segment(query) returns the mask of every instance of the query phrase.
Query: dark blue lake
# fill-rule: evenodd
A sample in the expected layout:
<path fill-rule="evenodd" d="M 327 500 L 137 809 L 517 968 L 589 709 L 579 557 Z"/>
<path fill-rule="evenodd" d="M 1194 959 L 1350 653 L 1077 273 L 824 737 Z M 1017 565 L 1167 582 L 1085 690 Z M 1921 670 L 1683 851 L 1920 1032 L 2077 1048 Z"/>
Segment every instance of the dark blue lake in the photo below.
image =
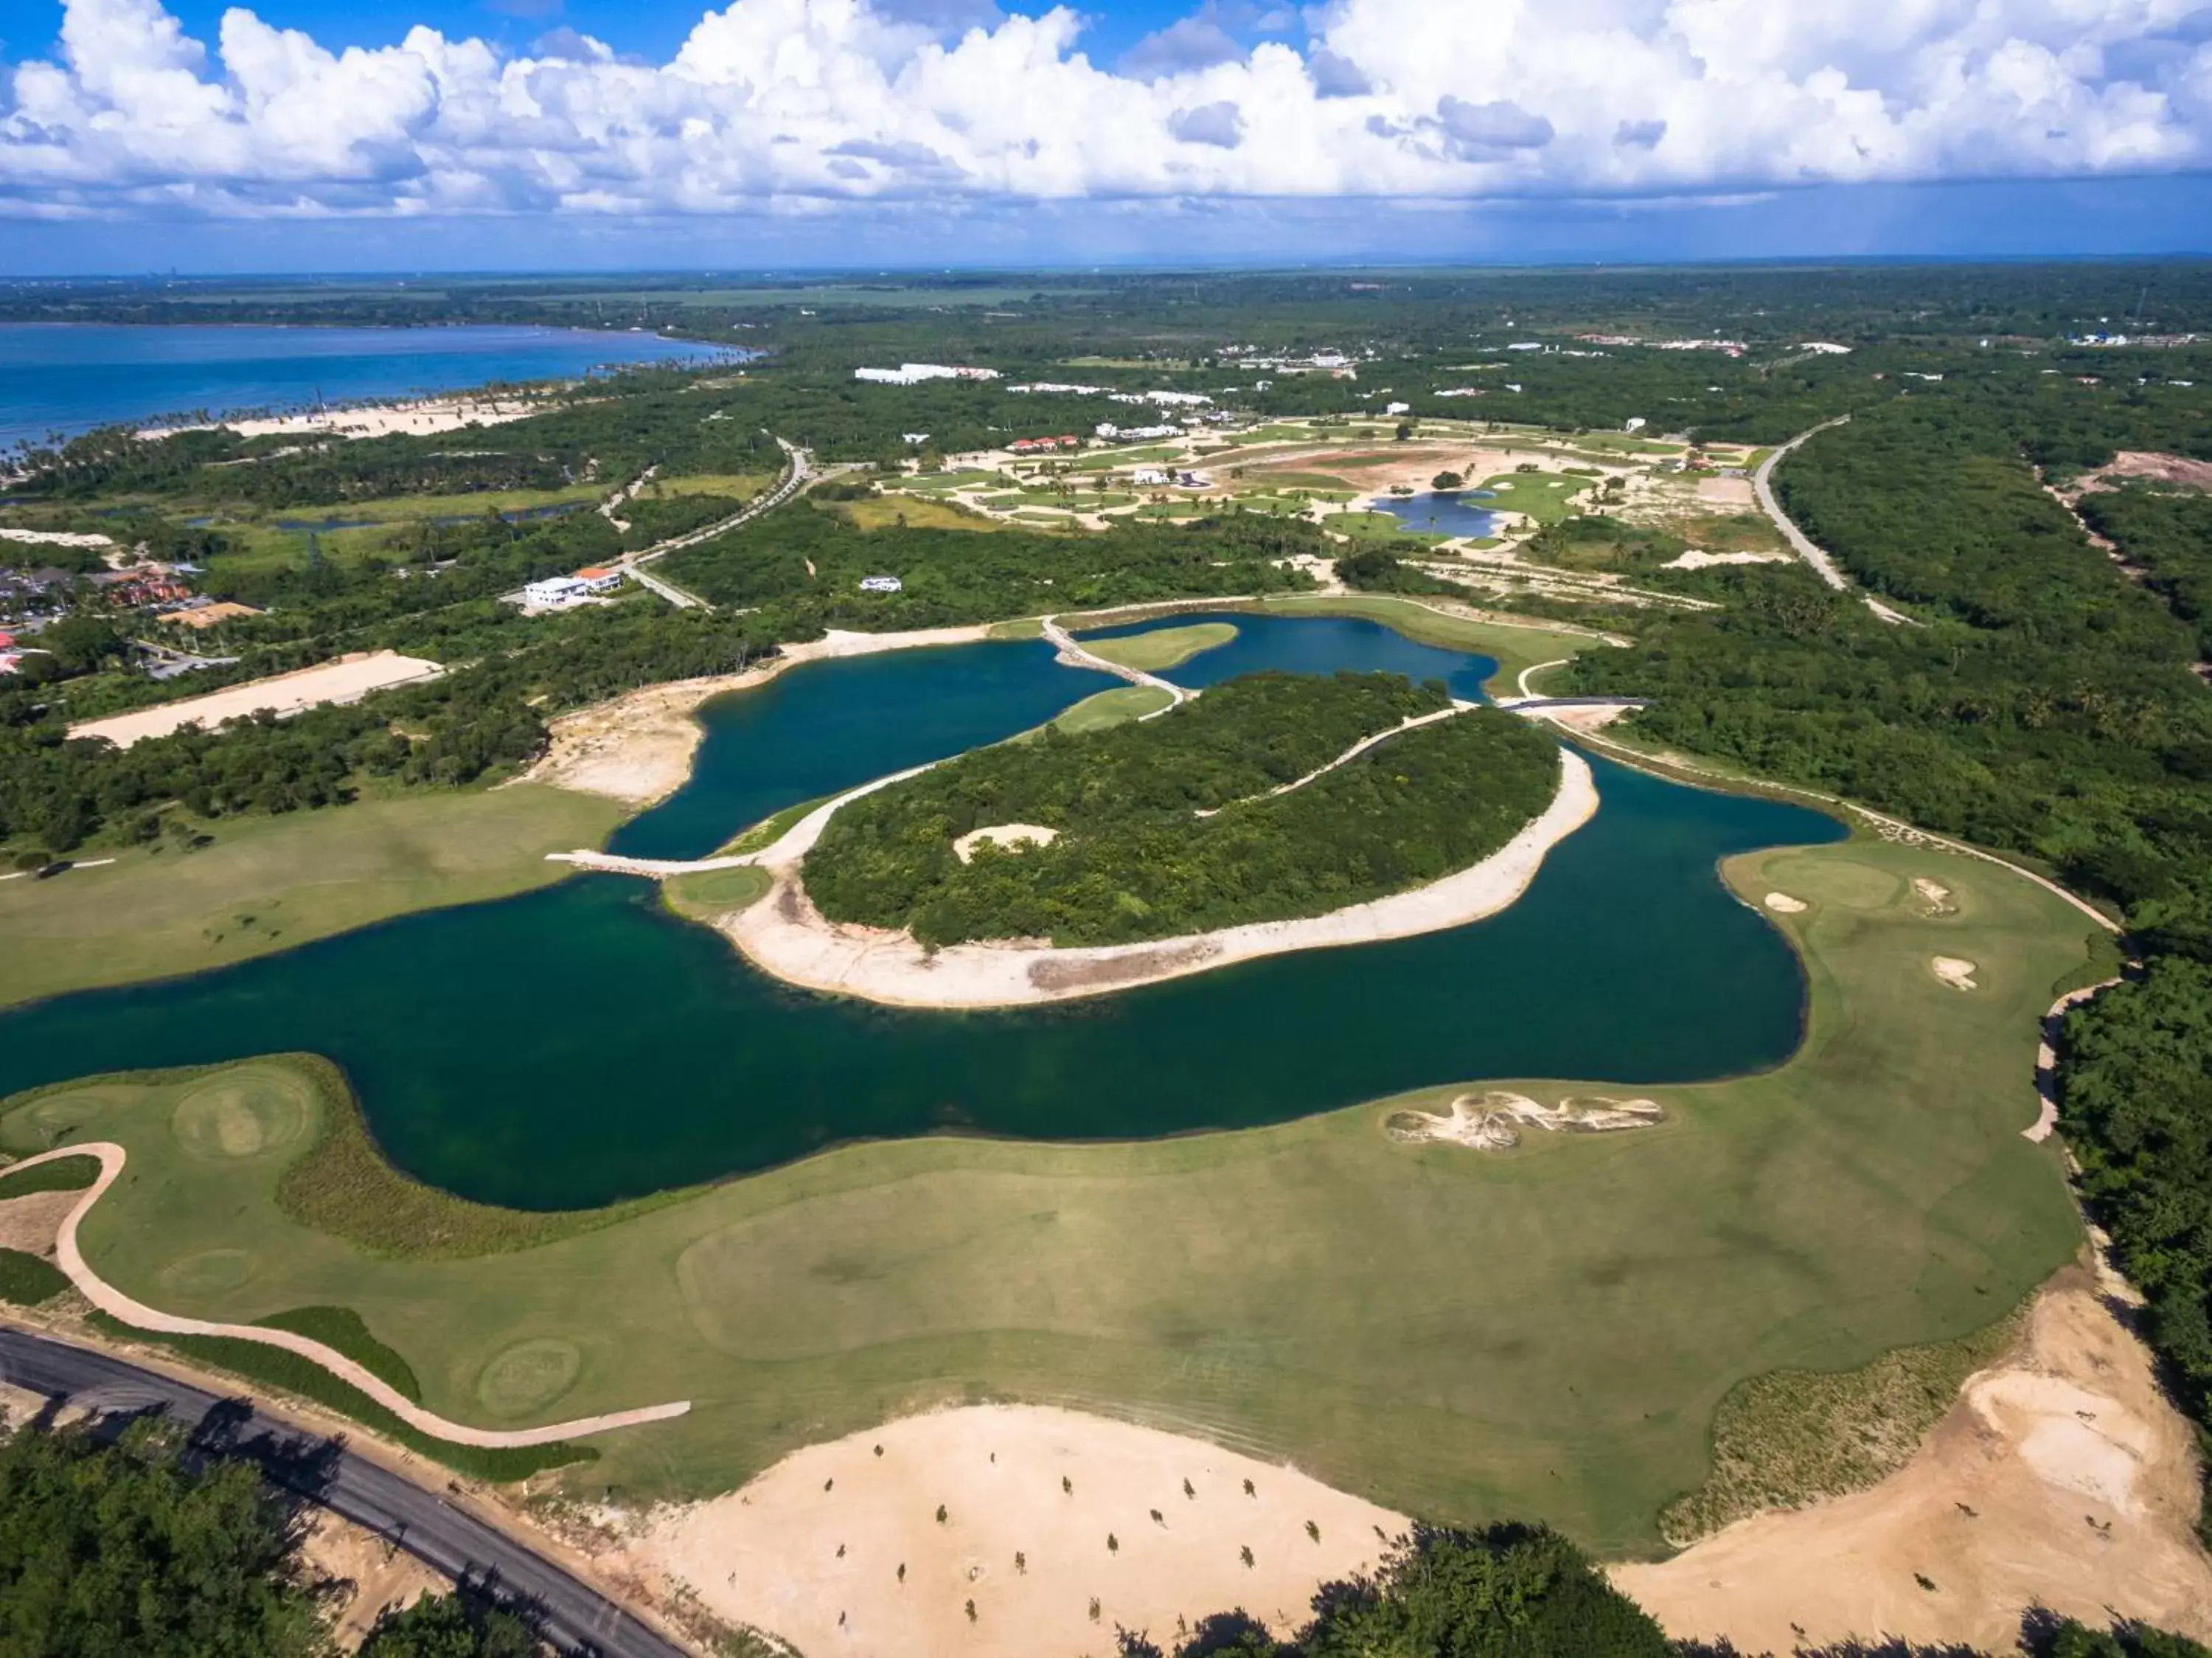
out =
<path fill-rule="evenodd" d="M 1498 515 L 1479 504 L 1496 498 L 1484 490 L 1424 493 L 1408 497 L 1380 496 L 1374 500 L 1374 509 L 1400 518 L 1409 531 L 1457 537 L 1489 537 L 1497 533 Z"/>
<path fill-rule="evenodd" d="M 1800 1039 L 1804 976 L 1782 935 L 1722 885 L 1717 862 L 1737 850 L 1838 838 L 1840 826 L 1794 805 L 1695 789 L 1596 760 L 1599 814 L 1553 851 L 1525 897 L 1491 919 L 1405 941 L 1288 954 L 1091 1001 L 1001 1013 L 945 1015 L 794 991 L 750 967 L 718 934 L 671 916 L 648 882 L 595 875 L 496 903 L 423 912 L 194 978 L 74 995 L 0 1013 L 0 1094 L 94 1070 L 179 1065 L 301 1049 L 330 1056 L 352 1079 L 377 1142 L 401 1168 L 467 1197 L 527 1207 L 575 1206 L 769 1167 L 847 1139 L 952 1131 L 1047 1139 L 1140 1137 L 1281 1121 L 1424 1085 L 1540 1076 L 1650 1083 L 1719 1076 L 1778 1064 Z M 1100 686 L 1101 676 L 1057 667 L 1044 643 L 1022 641 L 816 663 L 712 707 L 694 783 L 617 838 L 628 850 L 700 851 L 781 807 L 1026 728 Z M 1479 686 L 1486 659 L 1412 644 L 1370 621 L 1239 617 L 1240 642 L 1176 670 L 1194 685 L 1233 671 L 1381 667 Z"/>

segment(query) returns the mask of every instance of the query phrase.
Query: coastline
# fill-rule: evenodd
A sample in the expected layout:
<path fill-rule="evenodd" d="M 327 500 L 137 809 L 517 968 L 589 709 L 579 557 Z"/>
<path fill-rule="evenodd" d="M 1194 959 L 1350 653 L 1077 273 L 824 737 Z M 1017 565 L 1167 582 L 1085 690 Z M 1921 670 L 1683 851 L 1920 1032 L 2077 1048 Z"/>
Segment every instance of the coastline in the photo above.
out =
<path fill-rule="evenodd" d="M 1491 856 L 1437 881 L 1315 917 L 1245 924 L 1205 933 L 1124 945 L 1058 948 L 1039 941 L 959 945 L 930 952 L 902 931 L 837 924 L 825 919 L 805 894 L 800 864 L 830 817 L 847 801 L 896 780 L 881 778 L 818 807 L 753 859 L 772 879 L 768 893 L 746 908 L 721 916 L 715 927 L 756 966 L 789 984 L 894 1006 L 964 1010 L 1034 1005 L 1121 991 L 1290 951 L 1385 942 L 1463 925 L 1506 909 L 1527 891 L 1549 850 L 1594 816 L 1600 801 L 1590 767 L 1574 750 L 1562 747 L 1560 783 L 1547 808 Z"/>

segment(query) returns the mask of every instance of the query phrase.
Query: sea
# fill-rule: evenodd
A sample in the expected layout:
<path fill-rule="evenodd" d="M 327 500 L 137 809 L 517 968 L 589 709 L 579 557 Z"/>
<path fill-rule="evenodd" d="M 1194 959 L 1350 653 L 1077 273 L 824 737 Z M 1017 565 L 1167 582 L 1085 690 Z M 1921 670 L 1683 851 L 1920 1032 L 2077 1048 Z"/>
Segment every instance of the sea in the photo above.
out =
<path fill-rule="evenodd" d="M 577 377 L 605 367 L 738 354 L 643 332 L 611 332 L 506 326 L 369 328 L 243 325 L 139 326 L 94 323 L 0 323 L 0 453 L 120 422 L 142 423 L 206 412 L 239 415 L 290 411 L 316 405 L 410 398 L 508 381 Z"/>

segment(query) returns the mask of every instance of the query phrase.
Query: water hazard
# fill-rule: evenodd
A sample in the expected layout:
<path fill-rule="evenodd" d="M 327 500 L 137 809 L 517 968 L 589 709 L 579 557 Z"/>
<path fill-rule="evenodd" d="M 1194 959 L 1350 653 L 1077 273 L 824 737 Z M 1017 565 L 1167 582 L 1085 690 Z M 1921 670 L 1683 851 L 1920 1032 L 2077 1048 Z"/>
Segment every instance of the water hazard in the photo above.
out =
<path fill-rule="evenodd" d="M 531 1207 L 576 1206 L 772 1166 L 843 1140 L 950 1131 L 1051 1139 L 1148 1137 L 1276 1122 L 1422 1085 L 1513 1075 L 1655 1082 L 1727 1075 L 1778 1063 L 1796 1045 L 1804 998 L 1801 972 L 1780 936 L 1720 886 L 1715 863 L 1735 850 L 1839 837 L 1829 820 L 1790 806 L 1686 789 L 1595 760 L 1603 804 L 1595 820 L 1554 850 L 1523 900 L 1490 920 L 1410 941 L 1291 954 L 1091 1002 L 1006 1013 L 951 1015 L 894 1010 L 793 991 L 750 970 L 718 936 L 668 915 L 643 881 L 590 875 L 509 900 L 414 916 L 192 978 L 71 996 L 0 1015 L 0 1093 L 94 1070 L 202 1063 L 292 1049 L 326 1053 L 348 1071 L 386 1154 L 410 1173 L 474 1198 Z M 711 708 L 696 782 L 617 838 L 631 852 L 694 855 L 781 807 L 1029 727 L 1104 682 L 1055 665 L 1044 645 L 1018 642 L 811 664 Z M 1364 620 L 1238 617 L 1239 641 L 1176 671 L 1194 686 L 1256 668 L 1387 667 L 1470 688 L 1488 671 L 1483 659 L 1425 648 Z"/>

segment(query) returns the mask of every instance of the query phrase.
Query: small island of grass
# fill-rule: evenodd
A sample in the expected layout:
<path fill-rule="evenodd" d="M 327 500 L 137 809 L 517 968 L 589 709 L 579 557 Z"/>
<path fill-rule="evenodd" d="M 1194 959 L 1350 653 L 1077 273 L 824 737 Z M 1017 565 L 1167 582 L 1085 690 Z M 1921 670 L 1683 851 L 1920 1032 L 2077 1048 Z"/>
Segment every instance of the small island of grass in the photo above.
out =
<path fill-rule="evenodd" d="M 1076 734 L 1049 728 L 1031 741 L 981 749 L 844 803 L 829 820 L 803 863 L 805 893 L 828 921 L 902 931 L 933 949 L 975 940 L 1047 939 L 1060 948 L 1120 945 L 1323 915 L 1438 881 L 1497 853 L 1548 808 L 1561 786 L 1560 751 L 1543 732 L 1502 711 L 1455 704 L 1441 684 L 1417 685 L 1398 675 L 1341 674 L 1328 679 L 1266 673 L 1230 681 L 1159 719 Z M 976 832 L 1005 825 L 1042 826 L 1051 837 L 994 838 Z"/>

